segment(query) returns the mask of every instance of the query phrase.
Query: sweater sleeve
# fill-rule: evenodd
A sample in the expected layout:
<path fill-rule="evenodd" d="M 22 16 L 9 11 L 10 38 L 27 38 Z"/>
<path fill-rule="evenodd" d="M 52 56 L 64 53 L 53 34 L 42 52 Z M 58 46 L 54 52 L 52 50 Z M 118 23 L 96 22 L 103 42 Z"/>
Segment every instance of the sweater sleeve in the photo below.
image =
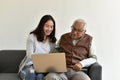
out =
<path fill-rule="evenodd" d="M 80 62 L 82 65 L 82 67 L 87 67 L 91 65 L 97 61 L 96 52 L 94 41 L 93 39 L 90 46 L 89 55 L 89 57 L 88 58 L 81 61 Z"/>
<path fill-rule="evenodd" d="M 31 57 L 31 54 L 33 54 L 35 45 L 34 46 L 35 42 L 34 39 L 34 35 L 32 34 L 31 33 L 28 37 L 26 44 L 26 50 L 27 56 Z"/>

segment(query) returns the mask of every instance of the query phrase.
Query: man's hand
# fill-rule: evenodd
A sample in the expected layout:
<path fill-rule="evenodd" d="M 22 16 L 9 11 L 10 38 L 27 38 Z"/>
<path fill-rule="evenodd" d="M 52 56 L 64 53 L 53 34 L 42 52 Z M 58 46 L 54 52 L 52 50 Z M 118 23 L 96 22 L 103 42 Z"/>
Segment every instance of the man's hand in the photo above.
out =
<path fill-rule="evenodd" d="M 82 69 L 82 64 L 78 63 L 74 65 L 73 64 L 73 69 L 77 71 Z"/>

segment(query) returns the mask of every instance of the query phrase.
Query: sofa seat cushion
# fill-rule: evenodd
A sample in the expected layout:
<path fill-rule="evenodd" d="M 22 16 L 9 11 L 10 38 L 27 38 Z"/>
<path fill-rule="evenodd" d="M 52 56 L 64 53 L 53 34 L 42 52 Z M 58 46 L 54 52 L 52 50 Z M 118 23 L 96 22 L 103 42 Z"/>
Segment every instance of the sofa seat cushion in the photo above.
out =
<path fill-rule="evenodd" d="M 0 73 L 0 80 L 20 80 L 20 79 L 17 74 L 18 73 Z"/>

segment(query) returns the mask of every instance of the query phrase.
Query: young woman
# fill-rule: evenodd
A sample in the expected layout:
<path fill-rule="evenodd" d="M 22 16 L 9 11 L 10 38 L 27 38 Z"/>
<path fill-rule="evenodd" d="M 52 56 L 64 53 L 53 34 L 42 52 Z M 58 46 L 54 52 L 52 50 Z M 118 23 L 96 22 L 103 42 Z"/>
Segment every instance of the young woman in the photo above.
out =
<path fill-rule="evenodd" d="M 44 73 L 37 73 L 35 72 L 31 58 L 31 55 L 34 54 L 44 54 L 52 52 L 54 52 L 54 48 L 56 40 L 55 33 L 55 22 L 52 16 L 50 15 L 44 15 L 41 19 L 36 29 L 31 32 L 30 33 L 27 40 L 27 45 L 26 43 L 27 47 L 26 52 L 27 53 L 25 57 L 21 63 L 20 66 L 19 71 L 19 75 L 22 80 L 43 80 L 44 76 L 48 73 L 42 74 Z"/>

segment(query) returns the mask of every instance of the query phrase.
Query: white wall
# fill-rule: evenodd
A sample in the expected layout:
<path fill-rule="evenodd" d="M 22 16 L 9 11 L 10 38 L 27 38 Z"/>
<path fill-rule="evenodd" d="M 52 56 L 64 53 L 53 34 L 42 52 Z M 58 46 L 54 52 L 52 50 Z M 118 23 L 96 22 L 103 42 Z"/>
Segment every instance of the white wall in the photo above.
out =
<path fill-rule="evenodd" d="M 120 4 L 119 6 L 120 1 L 118 0 L 0 0 L 0 49 L 25 49 L 26 41 L 28 34 L 31 30 L 35 29 L 41 17 L 45 14 L 50 14 L 55 18 L 57 26 L 57 33 L 56 35 L 59 40 L 60 35 L 66 32 L 70 31 L 70 25 L 71 27 L 73 21 L 78 18 L 82 18 L 86 20 L 87 24 L 87 33 L 92 34 L 95 39 L 97 51 L 98 60 L 99 62 L 103 67 L 103 80 L 119 80 L 120 68 L 119 70 L 120 64 L 120 58 L 119 60 L 120 53 L 119 49 L 120 45 L 120 38 L 118 34 L 120 34 L 119 28 L 120 24 L 119 22 L 120 20 Z"/>

